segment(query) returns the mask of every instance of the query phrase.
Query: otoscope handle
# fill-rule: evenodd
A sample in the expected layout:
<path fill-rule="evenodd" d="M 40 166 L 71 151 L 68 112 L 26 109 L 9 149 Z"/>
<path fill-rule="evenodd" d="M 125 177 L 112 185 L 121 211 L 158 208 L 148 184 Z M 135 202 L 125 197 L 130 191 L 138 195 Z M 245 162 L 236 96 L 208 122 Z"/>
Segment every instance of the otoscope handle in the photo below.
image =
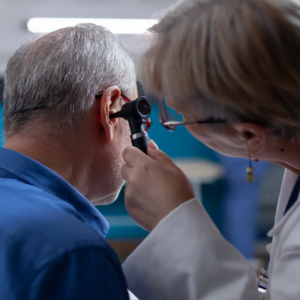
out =
<path fill-rule="evenodd" d="M 132 143 L 133 146 L 138 148 L 146 154 L 147 154 L 147 147 L 149 142 L 149 138 L 147 132 L 144 131 L 134 134 L 131 135 Z"/>

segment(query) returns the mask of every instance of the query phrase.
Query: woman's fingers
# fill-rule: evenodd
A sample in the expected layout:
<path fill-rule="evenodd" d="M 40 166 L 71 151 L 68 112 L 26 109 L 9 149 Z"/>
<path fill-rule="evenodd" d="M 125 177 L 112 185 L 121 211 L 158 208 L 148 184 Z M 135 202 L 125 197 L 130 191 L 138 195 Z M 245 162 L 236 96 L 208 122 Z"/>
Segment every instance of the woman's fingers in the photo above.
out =
<path fill-rule="evenodd" d="M 124 164 L 121 170 L 121 175 L 126 182 L 130 181 L 129 177 L 130 178 L 131 171 L 131 167 L 128 166 L 130 165 Z"/>
<path fill-rule="evenodd" d="M 147 150 L 148 156 L 160 163 L 164 165 L 172 165 L 174 164 L 170 157 L 168 156 L 162 151 L 157 148 L 156 149 L 151 147 L 152 146 L 148 146 Z"/>
<path fill-rule="evenodd" d="M 147 155 L 137 148 L 132 146 L 128 146 L 123 152 L 123 157 L 124 161 L 128 164 L 128 166 L 132 167 L 138 162 L 147 159 L 148 157 Z"/>
<path fill-rule="evenodd" d="M 173 161 L 162 151 L 157 148 L 152 148 L 150 144 L 149 143 L 147 150 L 148 155 L 147 155 L 137 148 L 132 146 L 126 148 L 123 153 L 123 158 L 127 165 L 131 167 L 134 167 L 138 162 L 150 163 L 149 158 L 150 158 L 164 165 L 174 165 Z"/>
<path fill-rule="evenodd" d="M 127 183 L 125 191 L 125 202 L 128 212 L 139 225 L 148 230 L 152 230 L 157 224 L 164 217 L 180 204 L 194 197 L 194 193 L 189 182 L 184 174 L 173 162 L 166 154 L 155 147 L 153 149 L 150 144 L 148 148 L 148 156 L 137 148 L 131 147 L 126 148 L 122 156 L 126 162 L 121 171 L 122 176 Z"/>

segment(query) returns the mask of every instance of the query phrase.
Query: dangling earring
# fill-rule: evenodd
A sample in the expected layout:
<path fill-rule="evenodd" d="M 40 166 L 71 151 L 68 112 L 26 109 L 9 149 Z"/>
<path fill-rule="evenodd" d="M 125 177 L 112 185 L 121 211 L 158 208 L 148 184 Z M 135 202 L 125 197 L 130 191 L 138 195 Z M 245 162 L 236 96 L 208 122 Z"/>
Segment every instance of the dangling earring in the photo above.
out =
<path fill-rule="evenodd" d="M 252 164 L 250 156 L 249 157 L 249 167 L 246 168 L 247 175 L 246 173 L 245 178 L 246 182 L 250 183 L 254 181 L 255 179 L 255 175 L 253 173 L 255 169 L 252 166 Z"/>

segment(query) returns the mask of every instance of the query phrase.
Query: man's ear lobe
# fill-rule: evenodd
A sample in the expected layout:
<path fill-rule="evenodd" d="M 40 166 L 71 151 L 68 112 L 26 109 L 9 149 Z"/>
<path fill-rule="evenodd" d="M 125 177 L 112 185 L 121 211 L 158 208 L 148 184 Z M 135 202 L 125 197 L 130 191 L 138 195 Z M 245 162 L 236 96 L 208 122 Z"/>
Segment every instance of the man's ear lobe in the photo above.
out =
<path fill-rule="evenodd" d="M 117 119 L 109 119 L 110 115 L 116 112 L 116 102 L 120 100 L 121 93 L 118 87 L 114 86 L 107 89 L 106 89 L 101 98 L 100 109 L 100 122 L 105 131 L 107 141 L 110 142 L 113 140 L 115 126 L 117 122 Z"/>
<path fill-rule="evenodd" d="M 236 132 L 238 139 L 244 143 L 248 154 L 252 156 L 256 156 L 255 155 L 262 147 L 265 144 L 266 140 L 266 128 L 263 127 L 255 124 L 249 123 L 234 123 L 232 125 Z"/>

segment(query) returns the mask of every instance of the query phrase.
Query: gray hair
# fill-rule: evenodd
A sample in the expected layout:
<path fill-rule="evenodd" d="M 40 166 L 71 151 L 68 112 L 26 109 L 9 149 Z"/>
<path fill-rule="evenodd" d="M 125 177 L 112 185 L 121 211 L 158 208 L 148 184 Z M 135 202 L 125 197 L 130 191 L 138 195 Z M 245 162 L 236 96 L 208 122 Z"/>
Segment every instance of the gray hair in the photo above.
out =
<path fill-rule="evenodd" d="M 135 87 L 136 81 L 136 75 L 133 61 L 111 32 L 102 27 L 91 24 L 82 24 L 75 27 L 67 28 L 48 34 L 33 42 L 22 45 L 11 58 L 8 63 L 5 75 L 4 102 L 4 129 L 7 136 L 13 135 L 23 129 L 25 124 L 39 116 L 47 117 L 51 122 L 58 123 L 62 133 L 71 130 L 81 121 L 84 115 L 93 105 L 96 93 L 103 91 L 110 86 L 115 85 L 126 95 L 131 95 Z"/>

